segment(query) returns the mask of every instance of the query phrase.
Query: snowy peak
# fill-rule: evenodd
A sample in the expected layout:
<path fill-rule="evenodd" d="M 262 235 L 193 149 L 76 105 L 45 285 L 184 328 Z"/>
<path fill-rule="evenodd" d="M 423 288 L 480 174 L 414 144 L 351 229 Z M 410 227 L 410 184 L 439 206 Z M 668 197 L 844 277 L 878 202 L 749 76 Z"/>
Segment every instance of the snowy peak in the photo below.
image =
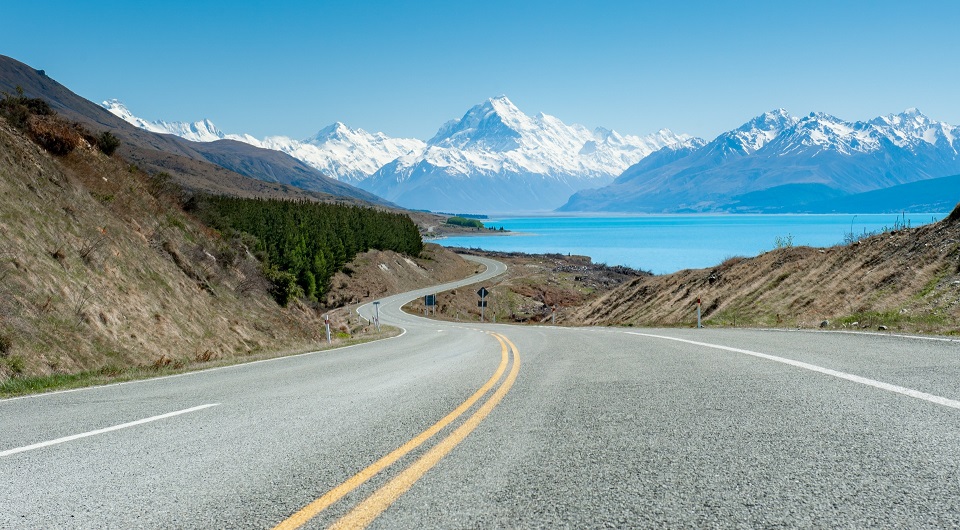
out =
<path fill-rule="evenodd" d="M 726 152 L 742 155 L 748 155 L 757 151 L 784 131 L 796 125 L 799 119 L 790 115 L 786 110 L 780 108 L 760 115 L 747 122 L 737 129 L 721 135 L 718 139 L 718 145 Z"/>
<path fill-rule="evenodd" d="M 434 146 L 463 149 L 474 148 L 496 151 L 507 151 L 518 148 L 521 132 L 532 128 L 531 119 L 520 111 L 506 96 L 498 96 L 473 107 L 460 119 L 447 122 L 427 144 Z"/>
<path fill-rule="evenodd" d="M 275 136 L 259 139 L 247 134 L 224 134 L 209 119 L 191 123 L 183 122 L 147 121 L 136 116 L 119 101 L 114 99 L 102 102 L 102 106 L 113 114 L 138 127 L 155 133 L 173 134 L 192 141 L 208 142 L 226 139 L 242 142 L 258 147 L 285 152 L 333 178 L 354 182 L 365 179 L 385 164 L 399 157 L 421 152 L 425 145 L 420 139 L 391 138 L 379 132 L 372 134 L 360 129 L 352 129 L 340 122 L 327 126 L 308 139 L 300 141 L 283 136 Z"/>
<path fill-rule="evenodd" d="M 438 131 L 421 154 L 401 157 L 386 165 L 363 184 L 364 188 L 404 206 L 455 211 L 467 211 L 483 203 L 488 211 L 530 211 L 550 209 L 562 203 L 573 191 L 609 183 L 626 169 L 651 153 L 665 147 L 702 145 L 702 140 L 675 134 L 667 129 L 642 137 L 626 135 L 604 128 L 589 129 L 581 125 L 568 125 L 556 117 L 543 113 L 531 117 L 523 112 L 505 96 L 498 96 L 471 107 L 461 118 L 447 122 Z"/>
<path fill-rule="evenodd" d="M 191 141 L 204 142 L 215 141 L 226 137 L 211 121 L 206 119 L 192 123 L 184 122 L 167 122 L 160 120 L 150 122 L 134 115 L 123 103 L 116 99 L 101 102 L 101 106 L 116 116 L 133 125 L 152 132 L 162 134 L 172 134 Z"/>
<path fill-rule="evenodd" d="M 869 124 L 879 128 L 890 128 L 896 130 L 902 143 L 910 138 L 918 138 L 931 145 L 936 145 L 943 143 L 953 146 L 960 133 L 960 128 L 949 124 L 931 119 L 915 108 L 909 108 L 899 114 L 884 116 L 871 120 Z"/>

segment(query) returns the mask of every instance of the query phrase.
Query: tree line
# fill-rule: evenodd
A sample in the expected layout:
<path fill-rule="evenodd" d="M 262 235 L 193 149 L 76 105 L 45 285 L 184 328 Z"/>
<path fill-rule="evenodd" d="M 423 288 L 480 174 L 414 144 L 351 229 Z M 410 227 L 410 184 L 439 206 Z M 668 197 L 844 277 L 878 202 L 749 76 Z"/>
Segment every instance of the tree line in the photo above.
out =
<path fill-rule="evenodd" d="M 417 226 L 407 215 L 364 207 L 319 203 L 301 200 L 257 199 L 202 195 L 188 200 L 187 209 L 210 226 L 227 235 L 243 233 L 253 237 L 253 249 L 264 262 L 264 272 L 273 285 L 272 294 L 279 304 L 285 305 L 293 298 L 301 296 L 314 300 L 319 300 L 328 289 L 331 278 L 359 253 L 372 249 L 389 250 L 418 257 L 424 246 Z"/>

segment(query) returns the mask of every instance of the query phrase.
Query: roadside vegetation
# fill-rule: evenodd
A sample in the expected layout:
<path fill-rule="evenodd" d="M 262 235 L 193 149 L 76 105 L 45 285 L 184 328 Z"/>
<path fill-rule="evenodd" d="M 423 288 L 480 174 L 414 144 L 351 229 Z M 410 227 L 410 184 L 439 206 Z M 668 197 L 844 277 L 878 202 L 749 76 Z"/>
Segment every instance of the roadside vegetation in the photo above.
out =
<path fill-rule="evenodd" d="M 421 255 L 423 245 L 418 228 L 407 215 L 362 207 L 269 199 L 251 199 L 205 195 L 194 197 L 187 202 L 185 209 L 257 255 L 264 265 L 263 270 L 272 285 L 271 292 L 278 303 L 284 307 L 293 299 L 302 297 L 317 302 L 328 291 L 330 279 L 359 253 L 370 249 L 389 250 L 415 257 Z"/>
<path fill-rule="evenodd" d="M 451 253 L 434 249 L 424 255 L 416 226 L 403 215 L 365 208 L 293 202 L 219 199 L 203 195 L 193 198 L 163 173 L 148 173 L 114 155 L 119 143 L 110 132 L 91 133 L 58 117 L 45 102 L 18 94 L 0 98 L 0 254 L 0 396 L 140 378 L 325 348 L 324 315 L 330 313 L 333 347 L 384 336 L 347 309 L 333 310 L 342 303 L 356 303 L 408 288 L 406 284 L 366 280 L 361 272 L 371 268 L 385 276 L 399 273 L 393 262 L 410 260 L 408 275 L 423 285 L 447 280 L 443 271 L 433 271 L 431 264 L 440 264 L 460 274 Z M 363 267 L 350 260 L 379 260 Z M 255 222 L 244 226 L 238 219 L 249 215 Z"/>

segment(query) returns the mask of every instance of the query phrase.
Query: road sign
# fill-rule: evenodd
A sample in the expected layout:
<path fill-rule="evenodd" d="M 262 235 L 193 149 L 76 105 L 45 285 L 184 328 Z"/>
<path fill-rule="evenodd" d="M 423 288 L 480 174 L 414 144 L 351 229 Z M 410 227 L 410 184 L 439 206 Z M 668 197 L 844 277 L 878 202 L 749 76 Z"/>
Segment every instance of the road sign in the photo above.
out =
<path fill-rule="evenodd" d="M 485 287 L 481 287 L 477 292 L 477 293 L 481 298 L 485 298 L 489 293 L 489 292 Z"/>
<path fill-rule="evenodd" d="M 436 295 L 430 294 L 425 296 L 425 305 L 429 307 L 430 306 L 435 306 L 436 304 Z"/>
<path fill-rule="evenodd" d="M 478 301 L 478 307 L 484 308 L 487 307 L 487 301 L 485 300 L 480 300 L 482 301 Z"/>

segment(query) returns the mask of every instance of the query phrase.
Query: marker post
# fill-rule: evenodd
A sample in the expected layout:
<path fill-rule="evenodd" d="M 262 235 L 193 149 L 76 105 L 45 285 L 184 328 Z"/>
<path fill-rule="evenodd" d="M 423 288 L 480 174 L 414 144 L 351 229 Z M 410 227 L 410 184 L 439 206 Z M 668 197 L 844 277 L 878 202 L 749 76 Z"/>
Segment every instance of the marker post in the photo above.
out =
<path fill-rule="evenodd" d="M 697 302 L 697 328 L 700 329 L 702 328 L 701 313 L 701 308 L 702 302 L 700 297 L 698 297 Z"/>
<path fill-rule="evenodd" d="M 324 319 L 326 334 L 327 343 L 331 345 L 331 336 L 330 327 L 329 314 L 325 314 Z"/>

